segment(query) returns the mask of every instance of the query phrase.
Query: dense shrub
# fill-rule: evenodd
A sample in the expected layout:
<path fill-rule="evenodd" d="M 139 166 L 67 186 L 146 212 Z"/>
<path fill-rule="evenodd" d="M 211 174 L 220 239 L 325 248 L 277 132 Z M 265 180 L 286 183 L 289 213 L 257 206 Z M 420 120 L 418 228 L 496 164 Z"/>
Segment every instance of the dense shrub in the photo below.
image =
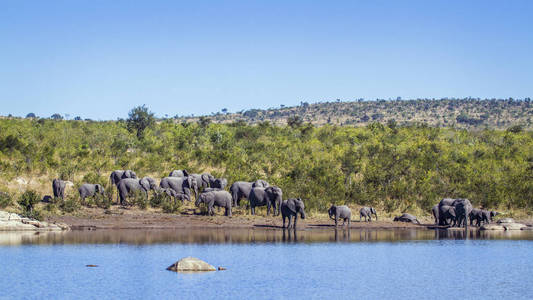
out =
<path fill-rule="evenodd" d="M 18 202 L 22 209 L 22 216 L 35 219 L 41 219 L 41 217 L 40 212 L 35 209 L 35 205 L 40 202 L 41 199 L 39 194 L 36 191 L 32 190 L 28 190 L 26 191 L 20 195 Z"/>
<path fill-rule="evenodd" d="M 6 192 L 0 192 L 0 208 L 5 208 L 10 205 L 12 204 L 12 198 L 10 194 Z"/>

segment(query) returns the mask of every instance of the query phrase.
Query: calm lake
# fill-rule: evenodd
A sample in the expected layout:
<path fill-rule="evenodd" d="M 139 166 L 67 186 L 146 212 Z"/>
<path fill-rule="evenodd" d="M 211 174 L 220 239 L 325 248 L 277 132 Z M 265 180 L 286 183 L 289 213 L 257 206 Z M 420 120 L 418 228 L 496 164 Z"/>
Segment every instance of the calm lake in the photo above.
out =
<path fill-rule="evenodd" d="M 533 299 L 533 231 L 501 232 L 471 232 L 465 241 L 463 231 L 404 230 L 338 230 L 328 229 L 293 231 L 258 229 L 216 230 L 168 230 L 74 231 L 63 233 L 0 233 L 0 258 L 2 274 L 0 278 L 0 299 L 48 299 L 69 298 L 98 299 L 138 299 L 155 298 L 198 299 L 229 298 L 272 299 L 276 298 L 321 299 L 399 299 L 442 299 L 446 298 L 479 299 Z M 190 274 L 173 273 L 164 269 L 186 255 L 197 257 L 213 265 L 227 267 L 226 271 Z M 89 264 L 99 265 L 93 269 L 85 266 Z"/>

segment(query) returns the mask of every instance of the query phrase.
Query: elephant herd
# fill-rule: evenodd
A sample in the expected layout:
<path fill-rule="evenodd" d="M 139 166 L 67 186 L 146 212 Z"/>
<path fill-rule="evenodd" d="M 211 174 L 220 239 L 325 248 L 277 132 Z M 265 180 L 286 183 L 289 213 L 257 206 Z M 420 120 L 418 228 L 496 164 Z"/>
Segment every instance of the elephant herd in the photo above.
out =
<path fill-rule="evenodd" d="M 196 200 L 195 205 L 205 204 L 209 215 L 214 215 L 213 207 L 225 208 L 225 216 L 231 216 L 231 208 L 240 206 L 241 198 L 248 198 L 251 215 L 255 215 L 255 207 L 266 206 L 268 216 L 271 210 L 275 216 L 282 214 L 284 222 L 287 217 L 291 227 L 291 219 L 294 217 L 293 226 L 296 222 L 296 215 L 300 212 L 301 218 L 305 218 L 304 205 L 301 198 L 282 200 L 283 193 L 282 189 L 276 186 L 270 186 L 268 182 L 260 179 L 253 182 L 238 181 L 233 183 L 229 188 L 230 192 L 224 190 L 229 182 L 224 178 L 216 178 L 209 173 L 197 174 L 190 173 L 185 170 L 173 170 L 168 176 L 161 179 L 159 185 L 150 177 L 138 178 L 136 173 L 131 170 L 114 170 L 109 177 L 110 183 L 117 188 L 117 204 L 127 205 L 127 198 L 133 196 L 137 193 L 141 193 L 147 196 L 150 191 L 166 194 L 174 200 L 191 201 L 193 193 Z M 78 190 L 82 202 L 85 198 L 104 195 L 104 188 L 99 184 L 83 183 Z M 54 197 L 63 198 L 66 182 L 59 179 L 54 179 L 52 185 Z"/>
<path fill-rule="evenodd" d="M 432 208 L 432 212 L 436 224 L 440 226 L 459 226 L 457 227 L 468 226 L 468 221 L 470 221 L 470 225 L 480 226 L 484 223 L 487 224 L 493 221 L 493 217 L 499 214 L 498 212 L 474 208 L 468 199 L 460 199 L 444 198 Z"/>
<path fill-rule="evenodd" d="M 164 193 L 174 200 L 191 201 L 191 193 L 194 193 L 196 207 L 203 203 L 207 208 L 208 215 L 214 215 L 214 207 L 224 208 L 226 216 L 232 216 L 232 207 L 240 207 L 242 197 L 247 199 L 251 214 L 255 215 L 255 207 L 266 206 L 268 216 L 271 210 L 274 216 L 282 215 L 284 228 L 288 218 L 288 227 L 295 227 L 298 213 L 303 220 L 305 216 L 305 208 L 304 201 L 300 198 L 291 198 L 284 201 L 282 189 L 276 186 L 270 186 L 268 182 L 260 179 L 252 182 L 242 181 L 236 181 L 229 188 L 229 192 L 225 190 L 229 182 L 224 178 L 217 178 L 208 173 L 198 174 L 189 173 L 185 170 L 173 170 L 168 176 L 161 179 L 159 185 L 150 177 L 138 178 L 135 172 L 131 170 L 114 170 L 109 177 L 110 183 L 117 187 L 117 204 L 127 205 L 127 198 L 138 193 L 142 193 L 147 196 L 150 191 L 157 193 Z M 445 198 L 432 208 L 435 224 L 442 226 L 467 226 L 468 221 L 480 227 L 483 223 L 490 223 L 498 212 L 473 208 L 471 202 L 467 199 L 459 199 Z M 334 226 L 338 226 L 338 221 L 343 219 L 343 226 L 347 222 L 349 227 L 351 220 L 351 210 L 347 205 L 338 206 L 332 205 L 328 211 L 329 217 L 336 222 Z M 82 202 L 86 198 L 105 194 L 103 186 L 99 184 L 83 183 L 78 190 Z M 66 182 L 55 178 L 52 183 L 54 197 L 63 198 Z M 373 215 L 378 219 L 376 210 L 372 207 L 362 207 L 359 212 L 359 220 L 371 221 Z M 394 218 L 394 221 L 421 223 L 412 215 L 406 213 Z"/>

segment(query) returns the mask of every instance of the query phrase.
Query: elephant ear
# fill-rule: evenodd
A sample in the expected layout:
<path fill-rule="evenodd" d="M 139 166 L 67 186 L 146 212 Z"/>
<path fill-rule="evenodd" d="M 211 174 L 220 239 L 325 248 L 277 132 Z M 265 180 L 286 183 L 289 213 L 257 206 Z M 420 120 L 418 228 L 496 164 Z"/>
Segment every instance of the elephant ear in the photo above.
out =
<path fill-rule="evenodd" d="M 141 186 L 144 190 L 148 191 L 150 190 L 150 186 L 149 182 L 145 179 L 141 179 L 140 181 L 139 179 L 139 182 Z"/>
<path fill-rule="evenodd" d="M 95 192 L 99 193 L 101 189 L 101 186 L 98 184 L 96 184 L 95 187 Z"/>
<path fill-rule="evenodd" d="M 451 216 L 456 217 L 456 213 L 454 208 L 452 206 L 449 210 L 450 215 L 453 215 Z"/>
<path fill-rule="evenodd" d="M 297 213 L 296 204 L 294 200 L 293 199 L 289 199 L 287 202 L 287 207 L 295 214 Z"/>
<path fill-rule="evenodd" d="M 189 174 L 187 170 L 183 169 L 182 171 L 184 176 L 187 177 L 189 176 Z"/>

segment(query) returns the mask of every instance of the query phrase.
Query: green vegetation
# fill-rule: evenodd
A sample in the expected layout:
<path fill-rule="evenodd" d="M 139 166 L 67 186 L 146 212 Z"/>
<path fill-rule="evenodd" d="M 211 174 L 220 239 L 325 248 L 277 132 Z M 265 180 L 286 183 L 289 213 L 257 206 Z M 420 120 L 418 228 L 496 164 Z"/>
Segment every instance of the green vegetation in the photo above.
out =
<path fill-rule="evenodd" d="M 302 102 L 300 106 L 290 107 L 280 106 L 280 108 L 260 109 L 253 109 L 230 114 L 224 113 L 211 114 L 210 119 L 215 123 L 232 123 L 240 120 L 249 124 L 256 124 L 267 121 L 277 125 L 299 125 L 303 122 L 309 122 L 315 125 L 345 125 L 366 126 L 373 122 L 387 123 L 393 121 L 402 126 L 424 124 L 434 127 L 445 127 L 471 129 L 506 129 L 514 125 L 519 125 L 529 130 L 533 129 L 533 106 L 529 98 L 521 100 L 507 99 L 487 99 L 483 100 L 470 98 L 460 99 L 445 99 L 440 100 L 430 99 L 404 100 L 388 100 L 341 102 L 324 102 L 313 104 Z M 196 122 L 205 117 L 184 117 L 177 117 L 177 122 Z"/>
<path fill-rule="evenodd" d="M 39 203 L 41 199 L 39 195 L 36 191 L 30 190 L 26 191 L 20 195 L 18 202 L 23 211 L 22 216 L 30 218 L 32 218 L 40 220 L 41 218 L 40 212 L 38 210 L 34 209 L 37 203 Z"/>
<path fill-rule="evenodd" d="M 507 130 L 482 130 L 472 131 L 431 127 L 424 125 L 401 125 L 398 121 L 374 122 L 362 127 L 326 125 L 319 128 L 293 118 L 292 126 L 274 126 L 266 121 L 253 126 L 239 121 L 227 124 L 221 124 L 204 121 L 200 123 L 179 123 L 172 119 L 164 120 L 144 129 L 143 138 L 139 139 L 137 131 L 130 132 L 126 121 L 112 121 L 102 122 L 65 120 L 0 118 L 0 188 L 7 188 L 16 177 L 49 178 L 44 183 L 48 189 L 52 179 L 61 176 L 78 184 L 88 181 L 107 185 L 105 203 L 97 206 L 110 207 L 108 174 L 115 169 L 133 169 L 141 176 L 165 177 L 172 169 L 186 169 L 196 173 L 206 171 L 218 177 L 225 176 L 230 184 L 237 180 L 249 181 L 261 178 L 281 187 L 285 198 L 300 197 L 306 200 L 306 208 L 312 211 L 323 211 L 331 204 L 351 203 L 372 205 L 388 211 L 419 208 L 426 211 L 443 197 L 465 197 L 471 199 L 474 205 L 495 208 L 533 210 L 533 132 L 523 127 L 511 127 Z M 170 201 L 142 198 L 142 206 L 159 206 L 170 212 L 178 210 Z M 67 198 L 59 207 L 64 211 L 71 211 L 80 206 L 76 199 Z"/>

